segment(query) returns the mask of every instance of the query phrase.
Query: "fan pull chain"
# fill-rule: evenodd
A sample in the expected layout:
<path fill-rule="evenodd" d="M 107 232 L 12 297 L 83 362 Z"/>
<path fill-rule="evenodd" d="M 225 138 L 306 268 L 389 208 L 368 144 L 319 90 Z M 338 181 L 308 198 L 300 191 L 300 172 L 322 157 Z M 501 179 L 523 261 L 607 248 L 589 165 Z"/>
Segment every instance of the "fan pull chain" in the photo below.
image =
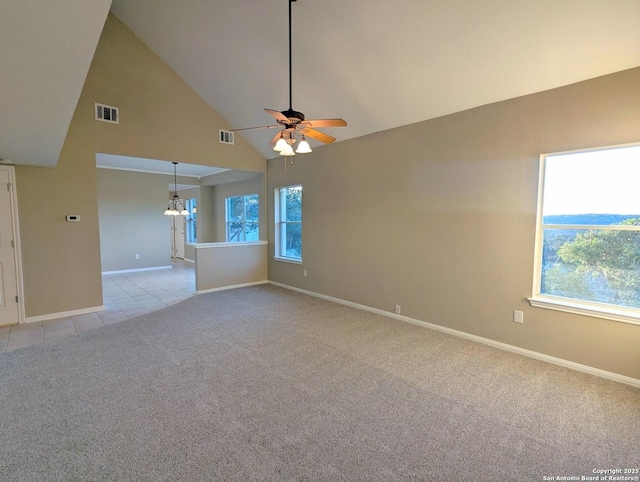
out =
<path fill-rule="evenodd" d="M 287 176 L 286 174 L 287 168 L 287 160 L 292 165 L 294 164 L 292 156 L 283 156 L 284 162 L 284 178 L 288 177 Z"/>

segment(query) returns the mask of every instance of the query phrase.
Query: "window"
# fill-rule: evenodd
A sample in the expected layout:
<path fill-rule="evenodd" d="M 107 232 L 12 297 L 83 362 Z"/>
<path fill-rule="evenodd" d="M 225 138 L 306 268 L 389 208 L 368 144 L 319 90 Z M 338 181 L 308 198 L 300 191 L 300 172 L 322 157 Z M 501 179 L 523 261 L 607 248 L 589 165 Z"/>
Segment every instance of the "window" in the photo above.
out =
<path fill-rule="evenodd" d="M 275 191 L 275 257 L 287 261 L 302 262 L 302 188 L 300 185 L 278 188 Z"/>
<path fill-rule="evenodd" d="M 196 201 L 195 197 L 190 199 L 186 200 L 185 207 L 189 214 L 186 218 L 186 225 L 187 243 L 197 243 L 197 216 Z"/>
<path fill-rule="evenodd" d="M 258 194 L 252 194 L 250 195 L 230 197 L 226 198 L 226 242 L 259 241 L 259 199 Z"/>
<path fill-rule="evenodd" d="M 640 196 L 637 185 L 640 174 L 640 145 L 547 155 L 542 157 L 540 171 L 540 195 L 538 213 L 534 294 L 530 301 L 532 305 L 558 309 L 636 323 L 640 322 Z"/>

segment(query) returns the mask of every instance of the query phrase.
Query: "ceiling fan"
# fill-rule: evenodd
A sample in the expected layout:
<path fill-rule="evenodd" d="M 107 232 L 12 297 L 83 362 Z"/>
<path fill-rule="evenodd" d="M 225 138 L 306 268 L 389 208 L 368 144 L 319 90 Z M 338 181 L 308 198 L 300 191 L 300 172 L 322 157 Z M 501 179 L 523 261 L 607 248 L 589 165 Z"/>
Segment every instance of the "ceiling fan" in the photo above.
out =
<path fill-rule="evenodd" d="M 292 35 L 291 6 L 296 0 L 287 0 L 289 11 L 289 108 L 284 111 L 279 111 L 265 108 L 264 110 L 275 118 L 277 124 L 237 129 L 233 129 L 234 132 L 254 129 L 271 128 L 279 128 L 280 130 L 269 143 L 279 153 L 284 156 L 292 156 L 296 153 L 309 153 L 311 149 L 306 139 L 308 137 L 326 144 L 332 143 L 337 139 L 314 128 L 335 127 L 342 127 L 347 126 L 347 122 L 341 118 L 327 119 L 306 120 L 303 113 L 293 110 L 292 105 Z M 297 149 L 293 151 L 293 144 L 297 141 L 296 137 L 300 137 Z"/>

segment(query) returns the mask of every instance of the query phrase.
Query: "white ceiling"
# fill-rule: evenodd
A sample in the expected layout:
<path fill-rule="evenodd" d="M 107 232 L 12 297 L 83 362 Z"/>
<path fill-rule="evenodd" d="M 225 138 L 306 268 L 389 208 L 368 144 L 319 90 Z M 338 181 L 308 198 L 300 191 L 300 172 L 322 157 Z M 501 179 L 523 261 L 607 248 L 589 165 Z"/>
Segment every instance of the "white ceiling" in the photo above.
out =
<path fill-rule="evenodd" d="M 452 113 L 477 106 L 573 83 L 640 65 L 640 0 L 351 0 L 299 0 L 293 4 L 293 108 L 312 118 L 342 117 L 348 121 L 349 127 L 320 130 L 343 140 Z M 272 118 L 261 109 L 288 109 L 288 0 L 113 0 L 112 11 L 235 128 L 272 124 Z M 2 0 L 3 27 L 0 32 L 0 157 L 17 163 L 54 166 L 57 159 L 111 1 L 107 0 L 66 0 L 62 2 Z M 267 143 L 274 134 L 273 129 L 242 133 L 267 159 L 275 156 Z"/>
<path fill-rule="evenodd" d="M 346 128 L 323 129 L 327 133 L 343 140 L 468 109 L 477 106 L 561 86 L 640 65 L 640 0 L 359 0 L 299 0 L 293 4 L 293 108 L 312 118 L 342 117 L 350 124 Z M 288 0 L 113 0 L 112 11 L 235 128 L 273 124 L 273 119 L 261 109 L 287 110 L 288 106 Z M 267 144 L 275 132 L 269 129 L 241 134 L 268 159 L 275 155 Z"/>

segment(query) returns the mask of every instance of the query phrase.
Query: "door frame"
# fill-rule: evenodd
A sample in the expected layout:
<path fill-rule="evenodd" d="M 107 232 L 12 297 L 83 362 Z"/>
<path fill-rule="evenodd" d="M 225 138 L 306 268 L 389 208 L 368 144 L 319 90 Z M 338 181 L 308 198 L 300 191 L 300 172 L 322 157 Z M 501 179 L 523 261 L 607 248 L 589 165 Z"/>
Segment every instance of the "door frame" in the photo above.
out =
<path fill-rule="evenodd" d="M 10 190 L 11 216 L 14 242 L 15 246 L 14 251 L 14 258 L 18 298 L 18 324 L 25 323 L 25 314 L 24 291 L 21 252 L 21 248 L 19 222 L 15 168 L 13 165 L 0 165 L 0 170 L 8 171 Z"/>

